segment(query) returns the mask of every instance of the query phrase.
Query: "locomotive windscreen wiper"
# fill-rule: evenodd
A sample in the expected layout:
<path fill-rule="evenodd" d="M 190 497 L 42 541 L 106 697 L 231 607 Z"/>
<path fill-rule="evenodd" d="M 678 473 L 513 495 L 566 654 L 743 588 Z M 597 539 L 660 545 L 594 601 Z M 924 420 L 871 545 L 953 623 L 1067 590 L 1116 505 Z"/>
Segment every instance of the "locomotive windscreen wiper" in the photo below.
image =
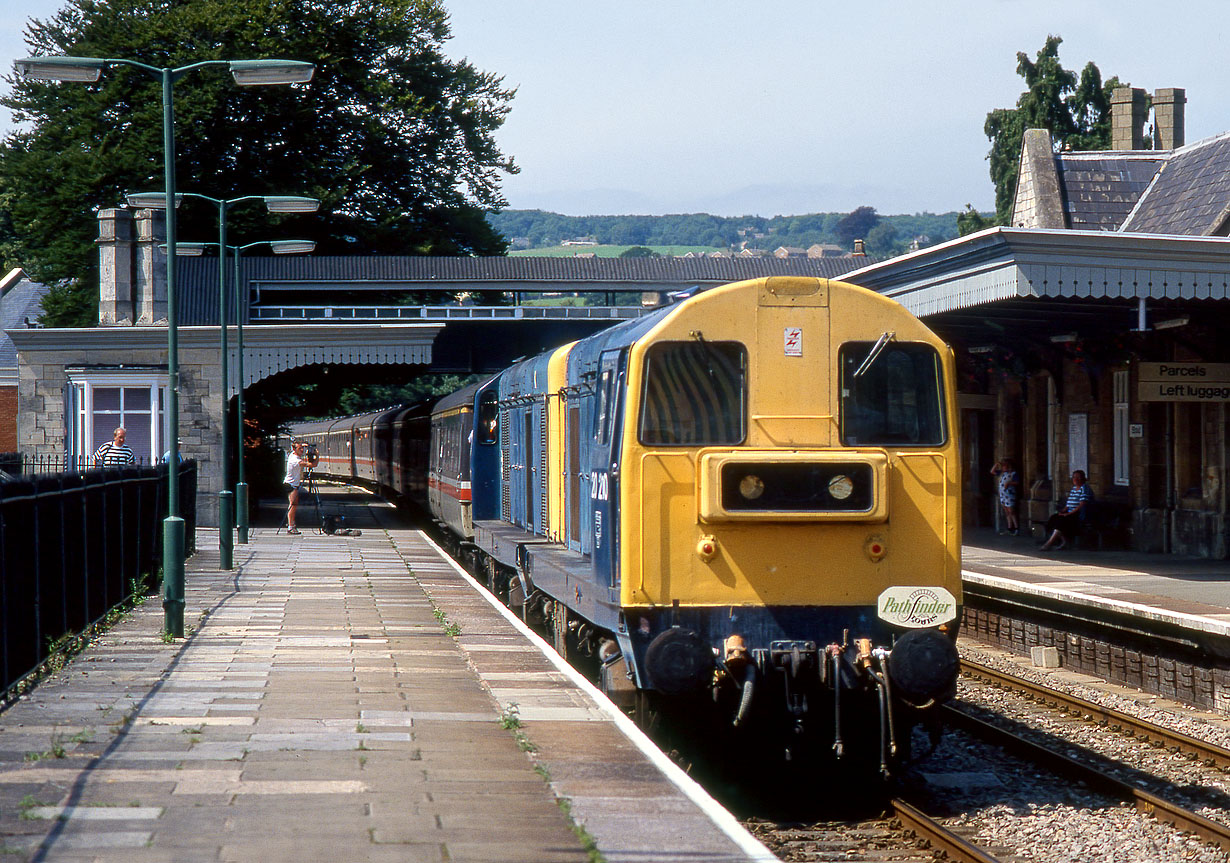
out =
<path fill-rule="evenodd" d="M 856 379 L 864 375 L 888 344 L 895 336 L 895 332 L 884 332 L 872 347 L 868 355 L 854 373 L 853 377 Z"/>

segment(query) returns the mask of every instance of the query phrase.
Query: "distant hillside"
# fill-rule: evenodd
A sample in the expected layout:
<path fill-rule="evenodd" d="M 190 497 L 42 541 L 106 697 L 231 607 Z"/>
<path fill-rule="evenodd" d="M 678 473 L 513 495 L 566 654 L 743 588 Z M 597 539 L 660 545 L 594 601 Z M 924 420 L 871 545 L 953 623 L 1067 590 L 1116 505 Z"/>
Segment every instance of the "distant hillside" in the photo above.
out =
<path fill-rule="evenodd" d="M 705 214 L 690 214 L 655 216 L 569 216 L 538 210 L 507 210 L 486 215 L 493 228 L 511 241 L 511 251 L 555 247 L 577 240 L 605 246 L 693 246 L 736 250 L 744 246 L 771 251 L 781 246 L 805 249 L 816 243 L 851 248 L 849 213 L 819 213 L 795 216 L 759 217 L 722 217 Z M 873 255 L 894 255 L 906 251 L 917 238 L 920 248 L 957 237 L 957 213 L 900 215 L 877 215 L 873 209 L 870 229 L 855 233 L 866 241 L 866 251 Z M 587 251 L 584 245 L 573 247 L 578 252 Z"/>

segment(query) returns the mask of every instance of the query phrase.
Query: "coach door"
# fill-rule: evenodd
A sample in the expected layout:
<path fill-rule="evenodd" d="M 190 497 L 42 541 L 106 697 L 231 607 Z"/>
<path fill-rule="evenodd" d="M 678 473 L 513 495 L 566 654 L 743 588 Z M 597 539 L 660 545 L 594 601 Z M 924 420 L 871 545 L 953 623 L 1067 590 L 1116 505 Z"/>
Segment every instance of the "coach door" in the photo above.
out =
<path fill-rule="evenodd" d="M 606 351 L 600 356 L 595 423 L 591 491 L 593 505 L 594 569 L 598 581 L 616 589 L 619 576 L 619 489 L 623 391 L 625 387 L 624 376 L 626 355 L 620 351 Z"/>
<path fill-rule="evenodd" d="M 582 427 L 580 404 L 574 399 L 567 403 L 566 413 L 567 459 L 565 466 L 566 475 L 567 515 L 567 543 L 569 548 L 581 552 L 582 486 L 583 469 L 581 459 L 581 449 Z"/>

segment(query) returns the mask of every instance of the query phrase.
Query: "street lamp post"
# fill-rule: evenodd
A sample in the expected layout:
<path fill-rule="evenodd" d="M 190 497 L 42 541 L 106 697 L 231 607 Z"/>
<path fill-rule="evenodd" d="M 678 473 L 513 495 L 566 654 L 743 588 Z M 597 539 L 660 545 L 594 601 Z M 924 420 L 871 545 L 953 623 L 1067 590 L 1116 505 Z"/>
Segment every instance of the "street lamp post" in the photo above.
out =
<path fill-rule="evenodd" d="M 231 205 L 250 201 L 262 201 L 270 213 L 300 213 L 315 212 L 320 206 L 319 199 L 300 196 L 270 195 L 249 195 L 228 199 L 220 199 L 193 192 L 182 192 L 175 196 L 174 204 L 177 209 L 184 197 L 200 199 L 215 205 L 218 211 L 219 235 L 219 274 L 220 370 L 222 382 L 220 414 L 222 426 L 220 467 L 222 475 L 219 494 L 219 544 L 220 570 L 233 570 L 233 532 L 235 510 L 241 503 L 230 491 L 229 458 L 232 449 L 227 418 L 228 394 L 228 352 L 225 254 L 231 247 L 227 245 L 227 216 Z M 127 194 L 126 199 L 130 206 L 157 209 L 165 208 L 166 204 L 161 193 L 153 192 Z"/>
<path fill-rule="evenodd" d="M 126 66 L 140 70 L 161 81 L 162 107 L 167 255 L 168 394 L 167 398 L 168 474 L 168 514 L 163 527 L 164 628 L 172 637 L 182 637 L 184 632 L 184 551 L 185 529 L 179 502 L 179 420 L 178 411 L 179 377 L 177 319 L 177 297 L 174 285 L 174 263 L 176 243 L 174 200 L 175 194 L 174 122 L 173 84 L 190 71 L 210 66 L 226 65 L 239 86 L 302 83 L 310 81 L 314 73 L 314 64 L 300 61 L 269 59 L 245 60 L 207 60 L 179 67 L 158 67 L 127 59 L 54 56 L 39 56 L 16 61 L 17 72 L 25 79 L 94 83 L 99 80 L 104 69 L 116 66 Z"/>
<path fill-rule="evenodd" d="M 234 261 L 234 295 L 236 311 L 237 331 L 236 348 L 237 352 L 236 399 L 238 453 L 237 466 L 238 471 L 234 497 L 237 519 L 238 542 L 245 545 L 248 541 L 248 488 L 245 481 L 244 464 L 244 410 L 243 406 L 244 364 L 243 325 L 245 304 L 241 288 L 240 266 L 241 256 L 244 251 L 257 246 L 268 245 L 275 254 L 307 254 L 314 250 L 315 242 L 310 240 L 264 240 L 237 246 L 226 247 L 232 254 Z M 187 243 L 178 245 L 177 253 L 183 255 L 200 255 L 206 247 L 216 244 Z M 219 268 L 222 266 L 222 256 L 220 252 Z"/>

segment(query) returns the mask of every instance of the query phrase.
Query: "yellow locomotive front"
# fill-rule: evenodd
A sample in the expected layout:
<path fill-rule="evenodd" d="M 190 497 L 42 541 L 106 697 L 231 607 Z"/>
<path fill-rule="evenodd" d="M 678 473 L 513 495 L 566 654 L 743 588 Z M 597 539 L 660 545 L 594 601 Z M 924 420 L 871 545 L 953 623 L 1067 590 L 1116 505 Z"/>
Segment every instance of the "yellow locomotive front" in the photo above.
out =
<path fill-rule="evenodd" d="M 947 346 L 896 302 L 853 285 L 820 279 L 770 278 L 719 287 L 691 298 L 636 342 L 629 351 L 621 475 L 620 601 L 641 672 L 656 691 L 684 693 L 708 687 L 732 705 L 736 723 L 748 723 L 756 712 L 787 715 L 799 728 L 841 691 L 866 692 L 891 714 L 893 699 L 918 706 L 944 699 L 956 682 L 955 638 L 960 599 L 960 503 L 953 358 Z"/>

